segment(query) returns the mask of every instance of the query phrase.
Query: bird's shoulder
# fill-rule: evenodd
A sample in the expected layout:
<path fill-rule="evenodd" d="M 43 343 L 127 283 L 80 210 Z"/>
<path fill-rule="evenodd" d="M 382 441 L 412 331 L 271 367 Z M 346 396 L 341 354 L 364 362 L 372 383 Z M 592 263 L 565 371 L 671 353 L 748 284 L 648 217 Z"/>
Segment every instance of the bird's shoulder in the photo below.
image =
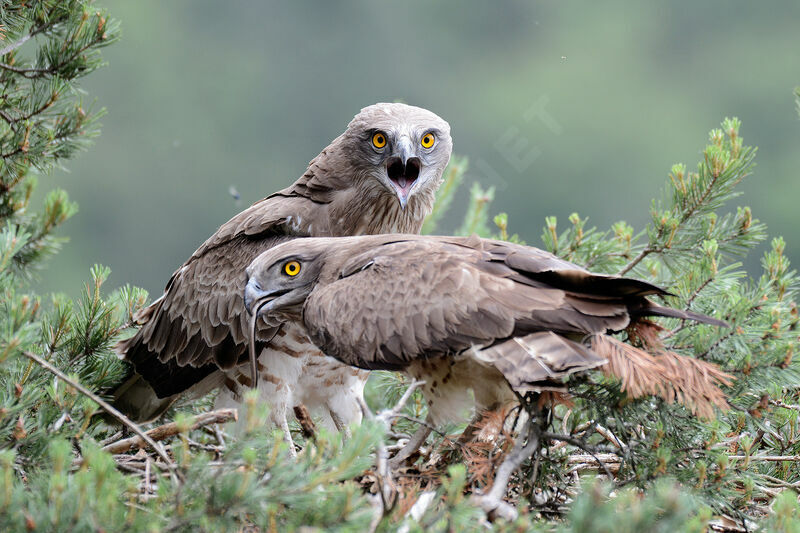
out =
<path fill-rule="evenodd" d="M 174 272 L 166 284 L 163 295 L 139 313 L 136 319 L 142 327 L 134 337 L 120 344 L 118 351 L 125 354 L 139 343 L 147 346 L 148 350 L 158 352 L 164 361 L 175 357 L 181 365 L 215 362 L 223 353 L 215 347 L 231 344 L 229 353 L 238 353 L 246 341 L 247 325 L 241 293 L 245 282 L 245 268 L 260 253 L 280 243 L 298 236 L 309 236 L 305 221 L 315 219 L 307 199 L 276 193 L 254 204 L 225 223 L 195 251 L 193 255 Z M 265 326 L 260 337 L 269 337 Z M 232 362 L 225 361 L 224 367 Z"/>
<path fill-rule="evenodd" d="M 319 207 L 307 198 L 292 193 L 290 187 L 260 200 L 222 224 L 190 257 L 189 261 L 196 260 L 212 249 L 235 241 L 237 237 L 258 238 L 284 235 L 289 236 L 311 236 L 317 233 L 312 225 L 317 224 L 320 234 L 324 234 L 325 220 L 321 215 Z"/>

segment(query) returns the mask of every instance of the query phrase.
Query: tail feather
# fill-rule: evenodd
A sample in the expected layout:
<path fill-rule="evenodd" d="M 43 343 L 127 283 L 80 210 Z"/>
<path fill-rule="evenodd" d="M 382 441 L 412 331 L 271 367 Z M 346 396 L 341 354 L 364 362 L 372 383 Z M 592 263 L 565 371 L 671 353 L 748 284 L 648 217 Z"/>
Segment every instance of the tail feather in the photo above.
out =
<path fill-rule="evenodd" d="M 521 394 L 529 392 L 554 391 L 564 390 L 563 379 L 571 374 L 591 369 L 606 363 L 606 359 L 598 355 L 588 347 L 565 338 L 552 332 L 547 331 L 530 334 L 523 337 L 515 337 L 500 344 L 479 351 L 478 357 L 482 360 L 490 363 L 502 373 L 513 390 Z"/>
<path fill-rule="evenodd" d="M 694 321 L 715 326 L 729 328 L 729 324 L 721 320 L 699 313 L 687 310 L 682 310 L 658 305 L 648 301 L 649 305 L 641 307 L 640 309 L 632 309 L 630 313 L 634 316 L 658 316 L 676 318 Z"/>

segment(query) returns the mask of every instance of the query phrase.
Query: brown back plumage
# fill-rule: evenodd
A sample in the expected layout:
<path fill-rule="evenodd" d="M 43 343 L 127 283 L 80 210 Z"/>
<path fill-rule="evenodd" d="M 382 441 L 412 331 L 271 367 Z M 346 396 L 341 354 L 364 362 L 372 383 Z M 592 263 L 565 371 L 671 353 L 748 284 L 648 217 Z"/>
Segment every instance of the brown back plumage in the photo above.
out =
<path fill-rule="evenodd" d="M 618 364 L 620 353 L 611 343 L 596 342 L 593 350 L 569 339 L 611 339 L 605 334 L 629 328 L 648 315 L 666 315 L 724 326 L 723 322 L 703 315 L 659 306 L 646 297 L 668 294 L 662 289 L 645 281 L 594 274 L 536 248 L 480 238 L 424 237 L 408 235 L 329 239 L 308 239 L 279 246 L 262 255 L 248 268 L 250 297 L 257 297 L 256 287 L 265 295 L 288 289 L 307 292 L 304 305 L 281 308 L 281 299 L 293 300 L 291 291 L 266 305 L 266 314 L 285 316 L 300 313 L 310 338 L 326 353 L 349 364 L 368 369 L 404 369 L 420 360 L 479 348 L 480 359 L 496 367 L 518 393 L 560 382 L 565 375 L 606 363 L 611 355 Z M 649 379 L 660 380 L 659 385 L 628 390 L 634 395 L 653 393 L 688 403 L 724 405 L 724 395 L 707 392 L 728 377 L 720 372 L 704 372 L 713 366 L 698 361 L 702 376 L 691 383 L 685 379 L 675 386 L 662 383 L 677 377 L 672 364 L 662 365 L 660 375 L 650 374 Z M 303 268 L 296 280 L 274 275 L 274 268 L 288 257 L 298 258 Z M 304 286 L 304 274 L 310 278 Z"/>
<path fill-rule="evenodd" d="M 131 363 L 160 399 L 180 393 L 215 371 L 237 365 L 246 351 L 247 319 L 242 300 L 246 266 L 260 253 L 279 243 L 298 237 L 370 234 L 394 231 L 418 233 L 424 219 L 430 212 L 443 170 L 449 159 L 452 144 L 447 123 L 429 111 L 404 104 L 376 104 L 362 110 L 342 133 L 311 162 L 307 170 L 294 184 L 259 201 L 221 226 L 170 278 L 163 295 L 137 317 L 141 329 L 132 337 L 117 344 L 117 352 Z M 428 131 L 436 131 L 436 146 L 417 154 L 420 170 L 403 210 L 387 174 L 387 159 L 403 140 Z M 369 144 L 373 130 L 385 132 L 388 142 L 381 152 Z M 269 342 L 276 329 L 261 322 L 257 339 L 262 345 Z M 139 399 L 122 399 L 118 402 L 130 412 L 136 410 Z M 147 419 L 159 414 L 148 408 L 136 418 Z"/>

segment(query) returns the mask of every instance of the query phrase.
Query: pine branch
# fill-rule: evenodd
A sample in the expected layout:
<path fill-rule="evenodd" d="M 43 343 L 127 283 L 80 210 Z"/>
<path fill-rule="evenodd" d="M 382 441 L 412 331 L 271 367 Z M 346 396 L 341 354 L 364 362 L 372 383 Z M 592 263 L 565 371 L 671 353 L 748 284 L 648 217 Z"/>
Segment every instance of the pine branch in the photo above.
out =
<path fill-rule="evenodd" d="M 454 155 L 444 173 L 443 182 L 436 195 L 436 199 L 432 213 L 425 220 L 421 232 L 423 234 L 431 234 L 435 232 L 439 223 L 450 207 L 456 191 L 462 182 L 468 166 L 468 162 L 467 158 L 460 158 Z"/>
<path fill-rule="evenodd" d="M 171 472 L 176 472 L 176 466 L 159 444 L 126 416 L 112 406 L 77 382 L 73 380 L 48 362 L 36 355 L 25 350 L 22 354 L 50 372 L 63 382 L 77 390 L 82 394 L 90 399 L 102 408 L 106 412 L 132 431 L 145 443 L 152 447 L 169 468 Z"/>
<path fill-rule="evenodd" d="M 202 427 L 207 425 L 225 423 L 232 420 L 238 420 L 237 409 L 221 409 L 214 411 L 197 415 L 185 424 L 180 424 L 173 422 L 168 423 L 149 430 L 143 433 L 155 442 L 163 440 L 172 436 Z M 102 450 L 112 454 L 120 454 L 128 451 L 133 448 L 143 448 L 145 444 L 150 444 L 140 436 L 136 436 L 109 443 L 103 447 Z"/>

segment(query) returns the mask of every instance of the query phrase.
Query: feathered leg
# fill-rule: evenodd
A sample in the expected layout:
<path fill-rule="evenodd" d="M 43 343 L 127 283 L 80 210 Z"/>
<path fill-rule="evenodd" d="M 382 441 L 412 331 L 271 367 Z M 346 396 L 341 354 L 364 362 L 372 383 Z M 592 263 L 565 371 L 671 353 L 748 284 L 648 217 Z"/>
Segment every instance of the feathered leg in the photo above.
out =
<path fill-rule="evenodd" d="M 365 371 L 356 369 L 327 356 L 317 350 L 310 350 L 304 360 L 304 366 L 294 387 L 294 400 L 303 404 L 313 413 L 319 415 L 324 426 L 331 431 L 348 432 L 348 426 L 362 422 L 362 414 L 359 404 L 363 397 L 363 390 L 369 374 Z"/>

